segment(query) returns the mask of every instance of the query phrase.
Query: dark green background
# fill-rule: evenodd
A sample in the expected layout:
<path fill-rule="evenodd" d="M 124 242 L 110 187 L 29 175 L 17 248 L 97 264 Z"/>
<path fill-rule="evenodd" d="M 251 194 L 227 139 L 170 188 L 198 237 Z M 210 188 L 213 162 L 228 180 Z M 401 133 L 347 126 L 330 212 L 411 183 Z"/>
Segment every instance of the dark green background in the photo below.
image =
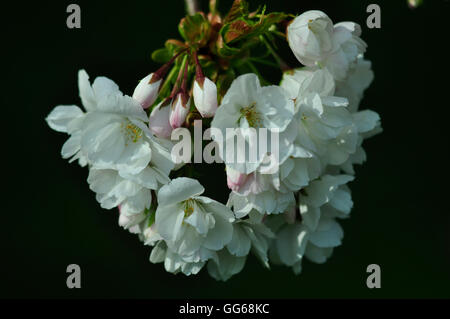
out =
<path fill-rule="evenodd" d="M 78 104 L 77 71 L 84 67 L 92 78 L 103 74 L 117 82 L 124 93 L 131 94 L 138 80 L 158 66 L 150 60 L 151 51 L 162 46 L 166 38 L 177 37 L 177 23 L 184 14 L 182 1 L 131 1 L 76 1 L 81 6 L 82 29 L 73 31 L 66 27 L 66 8 L 70 1 L 21 3 L 2 9 L 2 141 L 3 174 L 2 201 L 0 268 L 0 296 L 5 298 L 94 297 L 185 298 L 189 297 L 216 298 L 264 297 L 279 298 L 317 297 L 362 298 L 450 297 L 450 216 L 448 206 L 447 149 L 448 73 L 444 72 L 448 57 L 447 51 L 449 2 L 425 0 L 425 5 L 416 10 L 410 10 L 404 1 L 379 1 L 382 12 L 382 29 L 369 29 L 365 26 L 367 1 L 266 1 L 268 10 L 298 13 L 310 9 L 322 9 L 335 21 L 351 20 L 362 24 L 364 38 L 369 45 L 366 57 L 372 60 L 375 78 L 362 104 L 381 114 L 384 133 L 364 143 L 369 162 L 357 169 L 356 179 L 351 185 L 355 206 L 350 219 L 342 222 L 345 232 L 344 242 L 326 264 L 318 265 L 305 261 L 302 275 L 296 276 L 287 268 L 275 265 L 271 271 L 264 270 L 252 256 L 244 270 L 226 283 L 216 282 L 204 270 L 196 277 L 168 274 L 161 264 L 155 265 L 148 262 L 150 248 L 142 245 L 137 238 L 117 225 L 118 211 L 101 210 L 86 182 L 87 170 L 60 158 L 60 148 L 68 136 L 52 131 L 43 120 L 55 105 Z M 380 264 L 382 271 L 382 289 L 371 290 L 366 287 L 366 266 L 373 263 Z M 66 288 L 66 266 L 72 263 L 80 264 L 82 271 L 82 290 Z M 296 61 L 284 48 L 283 54 L 292 64 Z M 250 1 L 252 9 L 265 1 Z M 221 8 L 227 8 L 232 1 L 221 1 Z M 277 80 L 280 74 L 272 74 L 272 80 Z"/>

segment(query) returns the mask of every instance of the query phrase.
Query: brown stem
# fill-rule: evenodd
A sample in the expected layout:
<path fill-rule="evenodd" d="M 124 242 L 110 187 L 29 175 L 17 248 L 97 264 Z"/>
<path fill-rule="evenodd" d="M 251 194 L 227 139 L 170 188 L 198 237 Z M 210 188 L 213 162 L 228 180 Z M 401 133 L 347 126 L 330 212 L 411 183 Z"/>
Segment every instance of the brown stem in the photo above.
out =
<path fill-rule="evenodd" d="M 194 58 L 196 66 L 196 74 L 195 78 L 197 80 L 202 87 L 204 80 L 205 77 L 201 68 L 201 66 L 199 62 L 198 57 L 197 51 L 195 51 L 194 54 Z"/>
<path fill-rule="evenodd" d="M 166 63 L 162 66 L 156 71 L 154 73 L 151 79 L 150 80 L 149 84 L 153 83 L 162 78 L 163 78 L 169 69 L 169 68 L 173 63 L 178 56 L 182 53 L 186 51 L 188 49 L 183 49 L 183 50 L 179 52 L 174 56 Z"/>
<path fill-rule="evenodd" d="M 187 84 L 188 72 L 188 68 L 189 64 L 188 61 L 186 61 L 184 70 L 184 74 L 183 81 L 181 85 L 181 90 L 185 95 L 187 92 Z"/>

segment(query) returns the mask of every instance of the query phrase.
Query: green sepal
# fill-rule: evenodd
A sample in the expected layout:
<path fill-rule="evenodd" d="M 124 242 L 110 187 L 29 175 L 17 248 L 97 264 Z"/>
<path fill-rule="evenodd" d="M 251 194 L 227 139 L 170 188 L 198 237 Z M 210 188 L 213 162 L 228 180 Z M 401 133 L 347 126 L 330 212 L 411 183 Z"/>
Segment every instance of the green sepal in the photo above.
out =
<path fill-rule="evenodd" d="M 160 64 L 166 63 L 171 59 L 172 55 L 170 51 L 166 48 L 161 48 L 154 51 L 153 52 L 151 56 L 152 60 L 158 63 L 162 63 Z"/>
<path fill-rule="evenodd" d="M 156 209 L 155 207 L 151 206 L 150 209 L 145 209 L 145 214 L 148 215 L 148 222 L 147 226 L 150 227 L 154 224 L 155 221 Z"/>
<path fill-rule="evenodd" d="M 199 12 L 191 16 L 187 16 L 181 20 L 178 27 L 180 35 L 182 36 L 185 41 L 192 45 L 195 45 L 199 47 L 206 45 L 210 35 L 211 29 L 211 25 L 206 17 L 203 12 Z"/>

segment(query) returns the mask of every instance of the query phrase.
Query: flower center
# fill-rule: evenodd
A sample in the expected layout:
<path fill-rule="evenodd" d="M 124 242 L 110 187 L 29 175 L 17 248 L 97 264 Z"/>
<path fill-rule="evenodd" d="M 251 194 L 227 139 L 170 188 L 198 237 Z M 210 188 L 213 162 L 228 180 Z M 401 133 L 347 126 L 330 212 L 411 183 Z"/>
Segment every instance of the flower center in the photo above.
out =
<path fill-rule="evenodd" d="M 190 216 L 194 211 L 193 204 L 193 200 L 191 199 L 189 199 L 184 202 L 184 217 L 186 218 Z"/>
<path fill-rule="evenodd" d="M 141 129 L 132 123 L 128 120 L 128 121 L 121 124 L 122 130 L 127 139 L 126 145 L 128 145 L 129 140 L 130 141 L 134 143 L 135 143 L 141 138 L 143 134 L 142 129 Z"/>
<path fill-rule="evenodd" d="M 261 127 L 262 125 L 261 121 L 261 117 L 259 113 L 256 109 L 256 102 L 252 102 L 249 106 L 242 108 L 240 112 L 241 114 L 241 118 L 244 117 L 247 121 L 248 122 L 250 127 L 255 127 L 253 128 Z"/>

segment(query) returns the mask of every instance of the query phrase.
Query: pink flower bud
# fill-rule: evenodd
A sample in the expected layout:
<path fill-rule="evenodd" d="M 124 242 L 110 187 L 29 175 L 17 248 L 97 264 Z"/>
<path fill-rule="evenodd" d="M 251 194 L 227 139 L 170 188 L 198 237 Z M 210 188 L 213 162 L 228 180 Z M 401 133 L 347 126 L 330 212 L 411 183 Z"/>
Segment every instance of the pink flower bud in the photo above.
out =
<path fill-rule="evenodd" d="M 240 172 L 229 167 L 226 168 L 227 178 L 227 184 L 229 188 L 233 191 L 238 191 L 240 187 L 244 184 L 247 178 L 247 175 Z"/>
<path fill-rule="evenodd" d="M 214 116 L 217 109 L 217 88 L 214 82 L 204 76 L 203 78 L 197 78 L 194 83 L 193 92 L 193 96 L 196 107 L 200 114 L 205 118 L 209 118 Z"/>
<path fill-rule="evenodd" d="M 171 136 L 172 128 L 169 122 L 171 106 L 167 105 L 162 106 L 162 102 L 156 106 L 152 111 L 149 118 L 149 129 L 155 136 L 163 138 L 168 138 Z"/>
<path fill-rule="evenodd" d="M 185 121 L 188 114 L 190 110 L 190 98 L 183 93 L 178 93 L 171 106 L 169 122 L 172 128 L 175 129 L 182 126 Z"/>
<path fill-rule="evenodd" d="M 158 93 L 162 80 L 157 74 L 151 73 L 142 79 L 136 87 L 132 97 L 139 102 L 144 109 L 148 108 L 153 104 L 157 97 Z"/>

